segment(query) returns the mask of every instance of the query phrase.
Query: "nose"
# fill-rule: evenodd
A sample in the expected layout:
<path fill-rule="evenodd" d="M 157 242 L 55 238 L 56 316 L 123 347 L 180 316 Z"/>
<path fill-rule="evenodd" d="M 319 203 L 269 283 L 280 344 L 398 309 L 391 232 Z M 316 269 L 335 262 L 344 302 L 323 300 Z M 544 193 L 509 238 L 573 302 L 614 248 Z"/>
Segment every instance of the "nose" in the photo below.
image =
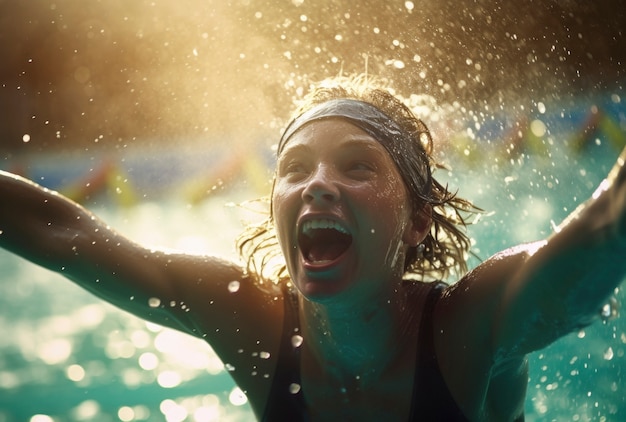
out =
<path fill-rule="evenodd" d="M 305 202 L 334 202 L 338 200 L 340 196 L 340 192 L 338 188 L 331 169 L 324 165 L 319 165 L 311 175 L 302 193 L 302 197 Z"/>

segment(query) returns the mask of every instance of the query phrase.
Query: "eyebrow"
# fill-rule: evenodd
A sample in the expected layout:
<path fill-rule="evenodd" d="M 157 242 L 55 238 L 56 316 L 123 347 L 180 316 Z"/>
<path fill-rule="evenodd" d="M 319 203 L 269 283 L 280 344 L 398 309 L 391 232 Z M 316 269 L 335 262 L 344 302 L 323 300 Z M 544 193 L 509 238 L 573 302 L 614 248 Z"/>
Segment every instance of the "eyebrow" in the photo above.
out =
<path fill-rule="evenodd" d="M 364 151 L 375 154 L 375 156 L 383 160 L 388 154 L 385 147 L 376 139 L 369 135 L 357 135 L 357 136 L 347 139 L 341 143 L 340 147 L 339 145 L 340 150 L 347 151 L 349 152 L 355 150 Z M 378 145 L 381 148 L 377 148 Z"/>
<path fill-rule="evenodd" d="M 298 156 L 306 155 L 311 153 L 311 149 L 308 145 L 299 144 L 297 145 L 287 145 L 280 154 L 277 158 L 276 164 L 279 166 L 287 159 L 295 155 Z"/>
<path fill-rule="evenodd" d="M 373 146 L 377 144 L 382 146 L 379 141 L 374 138 L 370 135 L 365 134 L 361 135 L 357 135 L 351 136 L 347 139 L 342 140 L 338 148 L 345 149 L 361 149 L 371 151 L 377 153 L 381 153 L 383 152 L 377 149 Z M 288 154 L 299 153 L 310 153 L 312 149 L 309 145 L 300 144 L 294 145 L 287 144 L 280 155 L 279 159 Z"/>
<path fill-rule="evenodd" d="M 378 145 L 382 147 L 382 145 L 378 140 L 374 138 L 370 135 L 362 136 L 359 135 L 358 137 L 351 138 L 344 141 L 341 145 L 342 148 L 355 148 L 371 150 L 375 152 L 380 152 L 374 145 Z"/>

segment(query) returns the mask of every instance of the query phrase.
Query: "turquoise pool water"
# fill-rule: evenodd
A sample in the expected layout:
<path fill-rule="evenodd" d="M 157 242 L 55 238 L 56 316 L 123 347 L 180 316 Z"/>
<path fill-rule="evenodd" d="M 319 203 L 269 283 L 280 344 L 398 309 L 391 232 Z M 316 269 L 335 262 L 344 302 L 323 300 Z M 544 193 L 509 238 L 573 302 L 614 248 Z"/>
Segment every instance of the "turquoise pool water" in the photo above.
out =
<path fill-rule="evenodd" d="M 115 421 L 249 421 L 252 415 L 245 401 L 208 345 L 188 336 L 144 322 L 94 298 L 61 278 L 0 250 L 0 422 Z M 517 126 L 503 119 L 484 119 L 481 125 L 468 124 L 443 151 L 455 172 L 438 171 L 437 176 L 458 187 L 461 193 L 489 212 L 469 229 L 479 256 L 484 258 L 506 247 L 548 236 L 557 224 L 595 189 L 616 159 L 626 126 L 625 108 L 618 96 L 601 97 L 602 109 L 615 126 L 596 124 L 592 129 L 585 123 L 596 103 L 585 103 L 570 111 L 531 116 L 516 145 L 502 134 Z M 618 310 L 624 299 L 621 286 L 602 311 L 604 317 L 593 325 L 531 355 L 526 413 L 528 421 L 626 421 L 626 319 Z M 123 161 L 130 181 L 125 184 L 140 194 L 134 205 L 119 207 L 114 195 L 93 197 L 90 206 L 102 218 L 123 233 L 139 241 L 160 246 L 234 256 L 233 240 L 250 213 L 231 205 L 258 194 L 249 184 L 239 183 L 218 189 L 207 199 L 194 203 L 179 190 L 164 188 L 166 181 L 186 176 L 162 171 L 146 179 L 146 162 L 158 163 L 172 155 L 154 152 L 154 160 Z M 31 174 L 50 184 L 61 170 L 56 157 L 32 157 Z M 78 161 L 79 165 L 89 166 L 89 160 Z"/>

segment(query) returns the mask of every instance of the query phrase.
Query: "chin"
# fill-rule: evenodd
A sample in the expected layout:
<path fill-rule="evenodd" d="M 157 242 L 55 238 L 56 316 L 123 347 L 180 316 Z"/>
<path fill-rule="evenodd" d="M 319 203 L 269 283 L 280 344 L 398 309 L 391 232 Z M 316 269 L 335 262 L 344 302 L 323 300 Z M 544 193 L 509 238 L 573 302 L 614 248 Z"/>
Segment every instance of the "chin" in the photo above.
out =
<path fill-rule="evenodd" d="M 303 296 L 309 301 L 319 303 L 329 303 L 339 298 L 348 288 L 348 284 L 344 280 L 327 277 L 300 277 L 294 284 Z"/>

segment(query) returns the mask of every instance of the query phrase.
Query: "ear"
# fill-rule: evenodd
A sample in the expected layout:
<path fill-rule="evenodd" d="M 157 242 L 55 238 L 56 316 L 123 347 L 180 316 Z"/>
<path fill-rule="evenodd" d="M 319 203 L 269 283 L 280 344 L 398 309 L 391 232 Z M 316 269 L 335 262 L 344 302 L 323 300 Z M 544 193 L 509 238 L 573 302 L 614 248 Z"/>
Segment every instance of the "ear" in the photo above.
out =
<path fill-rule="evenodd" d="M 425 204 L 413 217 L 403 236 L 403 240 L 409 247 L 415 247 L 424 240 L 430 231 L 432 220 L 432 208 L 430 204 Z"/>

